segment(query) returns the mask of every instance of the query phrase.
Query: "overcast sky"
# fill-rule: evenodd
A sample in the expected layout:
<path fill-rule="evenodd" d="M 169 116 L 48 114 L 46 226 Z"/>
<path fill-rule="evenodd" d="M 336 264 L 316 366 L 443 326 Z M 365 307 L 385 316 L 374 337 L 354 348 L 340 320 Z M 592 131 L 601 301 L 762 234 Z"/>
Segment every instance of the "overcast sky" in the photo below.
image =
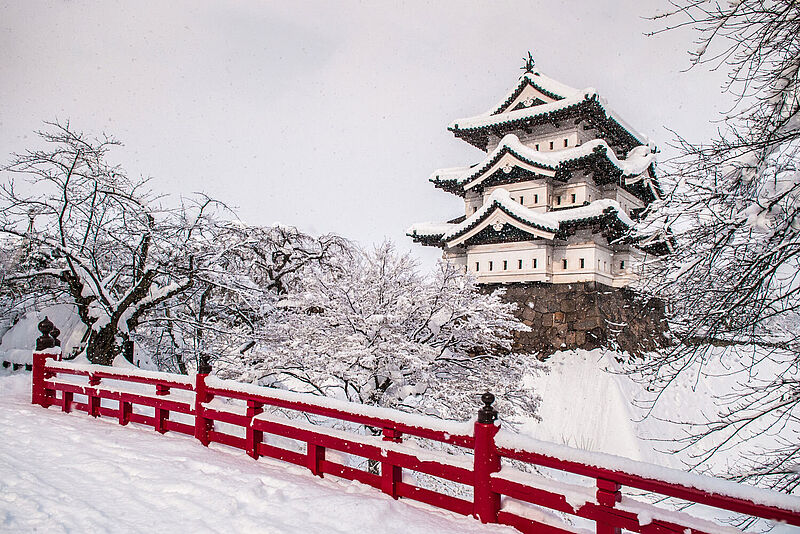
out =
<path fill-rule="evenodd" d="M 669 127 L 695 140 L 709 136 L 726 99 L 720 98 L 720 74 L 697 70 L 686 72 L 693 35 L 685 31 L 645 37 L 661 24 L 645 19 L 666 8 L 666 0 L 599 0 L 504 2 L 366 2 L 156 1 L 152 2 L 0 0 L 0 159 L 33 143 L 32 133 L 44 120 L 69 119 L 73 127 L 88 132 L 112 134 L 126 144 L 112 155 L 133 175 L 153 176 L 152 188 L 173 195 L 202 191 L 236 207 L 241 220 L 254 224 L 288 223 L 314 233 L 334 232 L 368 245 L 390 238 L 402 249 L 411 249 L 429 267 L 440 251 L 415 245 L 403 233 L 412 222 L 449 219 L 462 213 L 461 199 L 434 188 L 426 179 L 437 168 L 477 163 L 484 153 L 453 137 L 445 128 L 454 119 L 483 112 L 502 97 L 521 74 L 522 59 L 530 49 L 541 72 L 574 87 L 595 87 L 625 120 L 650 137 L 669 155 Z"/>

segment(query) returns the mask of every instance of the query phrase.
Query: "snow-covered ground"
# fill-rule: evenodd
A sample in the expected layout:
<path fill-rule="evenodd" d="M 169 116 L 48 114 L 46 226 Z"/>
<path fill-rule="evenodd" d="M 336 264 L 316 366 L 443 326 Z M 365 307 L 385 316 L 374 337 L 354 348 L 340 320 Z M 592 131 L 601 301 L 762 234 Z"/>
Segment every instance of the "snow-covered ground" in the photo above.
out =
<path fill-rule="evenodd" d="M 630 402 L 638 387 L 626 376 L 605 372 L 606 368 L 611 367 L 613 357 L 618 354 L 609 350 L 597 349 L 590 351 L 581 350 L 557 352 L 546 361 L 549 373 L 528 377 L 533 388 L 543 399 L 538 412 L 542 421 L 532 421 L 521 428 L 522 433 L 543 441 L 562 444 L 581 449 L 608 453 L 636 460 L 676 467 L 667 455 L 658 454 L 648 442 L 639 438 L 646 431 L 638 421 L 642 415 Z"/>
<path fill-rule="evenodd" d="M 30 405 L 30 373 L 0 374 L 0 532 L 81 532 L 252 532 L 294 534 L 373 532 L 411 534 L 415 533 L 518 532 L 508 527 L 481 525 L 478 521 L 407 501 L 396 501 L 367 486 L 331 478 L 317 479 L 301 468 L 269 459 L 253 460 L 239 452 L 220 447 L 205 448 L 191 438 L 173 434 L 159 435 L 149 428 L 121 427 L 113 419 L 92 419 L 83 414 L 67 414 Z"/>

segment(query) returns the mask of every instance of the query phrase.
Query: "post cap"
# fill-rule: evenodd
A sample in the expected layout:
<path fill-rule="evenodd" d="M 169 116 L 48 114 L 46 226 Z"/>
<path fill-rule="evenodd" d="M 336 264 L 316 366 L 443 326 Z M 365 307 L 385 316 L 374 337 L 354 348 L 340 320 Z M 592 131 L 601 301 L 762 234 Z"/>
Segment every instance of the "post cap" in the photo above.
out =
<path fill-rule="evenodd" d="M 481 400 L 485 405 L 479 409 L 477 423 L 492 424 L 497 420 L 498 412 L 493 407 L 492 405 L 495 400 L 495 396 L 490 392 L 487 391 L 481 396 Z"/>
<path fill-rule="evenodd" d="M 212 370 L 208 355 L 201 355 L 199 359 L 198 364 L 197 372 L 200 374 L 210 374 Z"/>
<path fill-rule="evenodd" d="M 56 326 L 46 316 L 38 325 L 38 329 L 42 334 L 36 341 L 36 350 L 39 351 L 55 347 L 56 345 L 56 339 L 50 335 Z"/>
<path fill-rule="evenodd" d="M 55 346 L 59 347 L 61 346 L 61 342 L 59 339 L 60 333 L 61 333 L 59 329 L 55 326 L 53 326 L 51 333 L 50 331 L 50 335 L 53 339 L 55 344 Z"/>

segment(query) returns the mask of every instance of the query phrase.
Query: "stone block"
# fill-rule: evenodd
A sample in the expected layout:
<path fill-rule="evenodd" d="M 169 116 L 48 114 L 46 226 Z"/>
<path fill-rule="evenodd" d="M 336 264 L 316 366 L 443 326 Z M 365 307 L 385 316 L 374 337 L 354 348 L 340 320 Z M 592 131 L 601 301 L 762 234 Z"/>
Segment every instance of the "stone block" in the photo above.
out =
<path fill-rule="evenodd" d="M 559 303 L 560 305 L 560 311 L 567 313 L 568 312 L 575 312 L 578 308 L 578 304 L 576 296 L 570 296 L 570 298 L 562 298 Z"/>
<path fill-rule="evenodd" d="M 599 317 L 595 316 L 596 317 L 587 317 L 581 320 L 574 323 L 574 329 L 582 331 L 589 331 L 602 326 L 602 322 Z"/>

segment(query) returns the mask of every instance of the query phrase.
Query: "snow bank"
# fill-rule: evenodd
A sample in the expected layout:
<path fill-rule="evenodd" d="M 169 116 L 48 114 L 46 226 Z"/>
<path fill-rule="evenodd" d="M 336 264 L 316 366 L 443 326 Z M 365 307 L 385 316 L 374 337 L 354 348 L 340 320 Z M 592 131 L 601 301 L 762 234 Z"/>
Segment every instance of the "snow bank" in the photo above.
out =
<path fill-rule="evenodd" d="M 545 363 L 550 372 L 527 377 L 527 381 L 543 399 L 538 411 L 542 421 L 530 421 L 521 428 L 521 433 L 542 441 L 563 444 L 576 448 L 607 453 L 642 461 L 653 462 L 672 467 L 679 467 L 669 456 L 656 453 L 650 445 L 638 437 L 639 427 L 634 421 L 639 419 L 641 414 L 631 405 L 632 385 L 627 377 L 604 372 L 610 361 L 617 353 L 600 349 L 591 351 L 580 350 L 556 352 Z"/>
<path fill-rule="evenodd" d="M 37 338 L 41 335 L 38 329 L 38 324 L 46 315 L 60 331 L 59 338 L 61 342 L 62 352 L 65 356 L 71 355 L 81 343 L 86 328 L 81 322 L 73 305 L 66 304 L 60 304 L 45 308 L 40 311 L 28 311 L 7 331 L 0 337 L 0 361 L 5 361 L 22 364 L 32 364 L 32 353 Z M 134 350 L 134 359 L 139 368 L 155 370 L 156 366 L 152 361 L 150 354 L 143 350 L 135 343 Z M 114 367 L 135 367 L 119 356 L 114 362 Z M 84 357 L 77 360 L 87 363 Z"/>
<path fill-rule="evenodd" d="M 7 532 L 234 532 L 262 532 L 292 534 L 349 534 L 353 532 L 375 532 L 404 534 L 451 533 L 515 533 L 510 527 L 481 525 L 478 521 L 407 501 L 395 501 L 370 487 L 329 477 L 322 479 L 312 476 L 306 469 L 263 458 L 258 461 L 221 446 L 203 447 L 191 437 L 155 434 L 150 428 L 122 427 L 112 420 L 92 419 L 83 414 L 67 414 L 31 405 L 29 375 L 0 375 L 0 496 L 0 525 Z"/>
<path fill-rule="evenodd" d="M 49 307 L 39 311 L 28 311 L 0 338 L 0 361 L 6 361 L 23 364 L 32 363 L 32 353 L 36 340 L 41 334 L 38 330 L 38 324 L 46 315 L 60 331 L 59 337 L 65 354 L 69 354 L 80 342 L 85 330 L 72 305 L 63 304 Z"/>

